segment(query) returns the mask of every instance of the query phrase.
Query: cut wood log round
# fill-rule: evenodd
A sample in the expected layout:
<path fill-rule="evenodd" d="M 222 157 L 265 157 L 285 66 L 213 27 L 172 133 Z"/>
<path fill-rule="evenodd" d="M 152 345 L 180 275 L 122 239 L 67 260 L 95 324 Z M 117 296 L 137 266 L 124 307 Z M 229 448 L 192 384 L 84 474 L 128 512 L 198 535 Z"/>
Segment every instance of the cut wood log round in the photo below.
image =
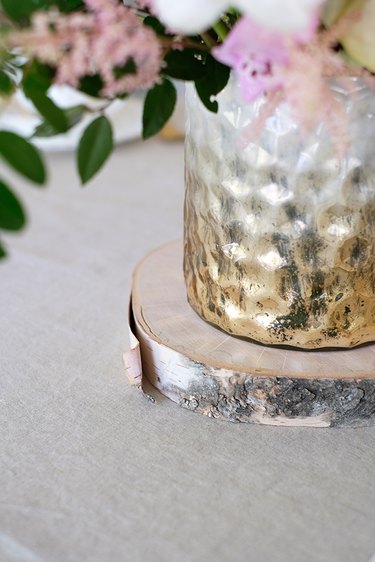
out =
<path fill-rule="evenodd" d="M 132 298 L 132 307 L 137 337 L 140 342 L 143 373 L 160 392 L 187 409 L 220 419 L 271 425 L 320 427 L 337 426 L 359 426 L 375 424 L 375 345 L 371 344 L 359 348 L 344 350 L 303 351 L 290 348 L 271 347 L 231 336 L 208 324 L 193 311 L 186 298 L 182 264 L 182 242 L 172 242 L 152 252 L 138 266 L 134 275 Z"/>

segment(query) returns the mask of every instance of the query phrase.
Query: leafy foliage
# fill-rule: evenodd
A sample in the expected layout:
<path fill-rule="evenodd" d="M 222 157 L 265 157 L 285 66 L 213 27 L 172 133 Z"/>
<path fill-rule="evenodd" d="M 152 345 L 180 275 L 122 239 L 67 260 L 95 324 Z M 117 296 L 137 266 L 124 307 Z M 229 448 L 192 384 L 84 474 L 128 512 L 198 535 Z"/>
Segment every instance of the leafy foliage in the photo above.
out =
<path fill-rule="evenodd" d="M 195 80 L 195 84 L 198 95 L 208 110 L 217 113 L 218 109 L 218 102 L 212 98 L 221 92 L 227 84 L 230 76 L 230 69 L 216 60 L 209 54 L 206 59 L 205 72 L 204 76 Z"/>
<path fill-rule="evenodd" d="M 1 259 L 5 258 L 7 254 L 6 251 L 6 250 L 2 243 L 0 241 L 0 259 Z"/>
<path fill-rule="evenodd" d="M 82 0 L 1 0 L 1 6 L 7 16 L 13 20 L 22 23 L 26 23 L 32 14 L 37 11 L 50 8 L 54 6 L 58 7 L 63 12 L 70 12 L 82 8 L 83 4 Z"/>
<path fill-rule="evenodd" d="M 144 105 L 143 120 L 143 138 L 147 139 L 159 132 L 170 118 L 174 110 L 177 98 L 176 90 L 171 81 L 165 78 L 162 83 L 154 86 L 147 94 Z"/>
<path fill-rule="evenodd" d="M 34 11 L 42 9 L 47 7 L 49 3 L 44 0 L 20 0 L 16 1 L 12 0 L 1 0 L 2 7 L 6 15 L 10 18 L 16 21 L 20 21 L 27 20 L 31 15 Z"/>
<path fill-rule="evenodd" d="M 46 170 L 39 152 L 32 144 L 22 137 L 10 131 L 0 131 L 0 155 L 12 167 L 19 173 L 31 181 L 40 185 L 44 183 L 46 179 Z"/>
<path fill-rule="evenodd" d="M 26 216 L 21 203 L 14 193 L 11 190 L 4 182 L 0 181 L 0 228 L 4 230 L 15 231 L 22 229 L 26 222 Z"/>
<path fill-rule="evenodd" d="M 7 95 L 7 96 L 11 94 L 14 90 L 15 86 L 15 84 L 11 77 L 8 73 L 3 70 L 0 70 L 0 94 Z"/>
<path fill-rule="evenodd" d="M 29 65 L 25 66 L 24 71 L 23 79 L 21 83 L 24 92 L 27 97 L 32 97 L 34 93 L 46 93 L 52 84 L 55 74 L 55 70 L 46 64 L 43 64 L 36 60 L 32 60 Z"/>
<path fill-rule="evenodd" d="M 84 105 L 80 104 L 63 110 L 61 110 L 65 116 L 66 124 L 66 130 L 69 130 L 79 123 L 81 119 L 85 113 L 87 108 Z M 41 124 L 37 126 L 33 134 L 33 137 L 51 137 L 56 135 L 61 134 L 61 130 L 57 129 L 50 121 L 45 120 Z"/>
<path fill-rule="evenodd" d="M 50 137 L 65 133 L 77 125 L 88 112 L 96 114 L 88 102 L 63 109 L 51 98 L 50 89 L 58 75 L 58 68 L 47 59 L 37 56 L 24 56 L 22 49 L 7 47 L 7 37 L 15 30 L 27 31 L 32 25 L 32 15 L 38 11 L 47 11 L 54 6 L 63 14 L 80 11 L 83 17 L 90 11 L 82 0 L 0 0 L 0 98 L 10 97 L 18 88 L 33 105 L 40 118 L 40 123 L 36 126 L 30 140 L 10 131 L 0 130 L 0 158 L 14 170 L 36 185 L 43 185 L 47 178 L 43 157 L 31 140 L 35 138 Z M 160 21 L 145 10 L 139 11 L 148 34 L 152 30 L 160 43 L 160 68 L 155 80 L 151 81 L 145 96 L 143 114 L 143 138 L 148 139 L 160 131 L 172 115 L 176 104 L 177 95 L 173 80 L 194 81 L 199 96 L 210 111 L 217 111 L 218 105 L 214 98 L 226 84 L 229 76 L 229 69 L 213 59 L 209 52 L 209 48 L 199 36 L 184 38 L 173 35 Z M 88 183 L 107 161 L 113 149 L 113 133 L 111 124 L 102 110 L 115 99 L 124 99 L 130 94 L 127 90 L 117 92 L 110 97 L 106 88 L 106 75 L 93 68 L 92 72 L 79 76 L 77 89 L 88 96 L 103 100 L 103 104 L 83 133 L 77 149 L 77 168 L 82 184 Z M 20 230 L 26 224 L 26 214 L 18 197 L 7 183 L 0 179 L 0 229 L 11 231 Z M 130 56 L 112 69 L 116 79 L 137 77 L 139 61 Z M 7 254 L 0 240 L 0 258 Z M 212 29 L 210 37 L 216 37 Z M 49 31 L 55 31 L 52 24 Z"/>
<path fill-rule="evenodd" d="M 178 50 L 170 50 L 165 57 L 166 66 L 163 72 L 167 75 L 172 78 L 186 81 L 190 81 L 203 78 L 207 72 L 207 69 L 205 63 L 205 57 L 197 49 L 189 48 L 182 51 Z"/>
<path fill-rule="evenodd" d="M 100 94 L 103 88 L 103 81 L 99 74 L 93 74 L 95 75 L 86 76 L 81 79 L 79 86 L 79 90 L 88 95 L 95 98 L 100 96 Z"/>
<path fill-rule="evenodd" d="M 42 92 L 36 90 L 28 93 L 28 97 L 33 103 L 35 107 L 48 124 L 60 133 L 66 132 L 69 127 L 67 114 L 54 103 L 52 99 Z"/>
<path fill-rule="evenodd" d="M 83 134 L 78 147 L 77 159 L 79 174 L 83 184 L 87 183 L 101 168 L 110 155 L 113 149 L 113 134 L 111 125 L 108 119 L 103 115 L 93 121 L 86 129 Z"/>

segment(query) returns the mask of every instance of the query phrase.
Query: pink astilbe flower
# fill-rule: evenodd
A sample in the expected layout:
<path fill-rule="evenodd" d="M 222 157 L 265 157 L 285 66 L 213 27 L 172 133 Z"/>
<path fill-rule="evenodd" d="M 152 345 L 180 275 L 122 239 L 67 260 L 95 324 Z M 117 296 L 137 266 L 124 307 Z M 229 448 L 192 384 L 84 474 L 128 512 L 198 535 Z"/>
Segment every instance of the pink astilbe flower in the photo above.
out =
<path fill-rule="evenodd" d="M 352 77 L 363 77 L 374 86 L 374 82 L 370 74 L 363 69 L 348 65 L 343 58 L 334 49 L 342 35 L 353 22 L 354 14 L 340 20 L 328 29 L 321 32 L 309 43 L 297 46 L 291 42 L 287 44 L 289 63 L 285 67 L 276 69 L 277 75 L 282 85 L 283 98 L 287 101 L 293 115 L 300 124 L 302 131 L 306 134 L 320 119 L 325 123 L 337 152 L 340 156 L 344 155 L 350 144 L 347 116 L 343 107 L 329 86 L 329 78 Z"/>
<path fill-rule="evenodd" d="M 340 155 L 344 154 L 349 145 L 347 117 L 343 107 L 337 99 L 329 86 L 328 79 L 343 76 L 364 76 L 366 71 L 349 66 L 334 48 L 353 21 L 353 15 L 343 18 L 327 30 L 317 31 L 318 18 L 314 17 L 306 30 L 290 36 L 263 27 L 248 18 L 243 18 L 238 22 L 222 45 L 212 51 L 216 58 L 234 69 L 239 78 L 244 99 L 251 101 L 264 95 L 267 100 L 256 123 L 252 124 L 251 131 L 245 131 L 243 142 L 250 142 L 254 137 L 254 130 L 259 132 L 280 101 L 287 101 L 293 116 L 299 124 L 303 133 L 308 133 L 319 120 L 325 122 L 337 151 Z M 367 80 L 371 77 L 367 72 Z"/>
<path fill-rule="evenodd" d="M 15 39 L 16 45 L 24 48 L 33 56 L 45 63 L 57 67 L 56 84 L 68 84 L 76 88 L 83 76 L 99 74 L 104 82 L 102 94 L 110 97 L 123 93 L 130 93 L 141 88 L 149 88 L 157 82 L 162 63 L 162 48 L 153 29 L 142 25 L 135 12 L 114 0 L 85 0 L 89 12 L 63 15 L 55 10 L 36 13 L 33 18 L 31 30 L 18 33 Z"/>

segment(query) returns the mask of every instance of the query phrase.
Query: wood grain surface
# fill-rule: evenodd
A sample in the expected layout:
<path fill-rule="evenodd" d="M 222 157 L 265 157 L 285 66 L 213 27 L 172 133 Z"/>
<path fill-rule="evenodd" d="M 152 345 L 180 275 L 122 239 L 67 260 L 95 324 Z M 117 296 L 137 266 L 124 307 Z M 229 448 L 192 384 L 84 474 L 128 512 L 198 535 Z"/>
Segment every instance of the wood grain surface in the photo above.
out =
<path fill-rule="evenodd" d="M 140 264 L 134 273 L 133 294 L 133 310 L 141 346 L 144 372 L 154 385 L 173 400 L 188 408 L 211 416 L 230 420 L 281 425 L 311 425 L 320 427 L 334 425 L 367 425 L 375 420 L 375 345 L 368 345 L 350 350 L 308 351 L 267 346 L 227 335 L 204 321 L 196 314 L 187 302 L 182 271 L 182 243 L 178 241 L 166 245 L 149 254 Z"/>

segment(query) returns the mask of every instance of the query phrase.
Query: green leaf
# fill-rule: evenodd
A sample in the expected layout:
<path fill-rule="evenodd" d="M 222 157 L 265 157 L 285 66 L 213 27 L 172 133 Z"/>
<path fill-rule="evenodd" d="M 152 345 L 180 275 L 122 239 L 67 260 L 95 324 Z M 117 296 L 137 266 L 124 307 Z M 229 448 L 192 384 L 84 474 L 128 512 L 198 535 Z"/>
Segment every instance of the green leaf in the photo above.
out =
<path fill-rule="evenodd" d="M 143 24 L 147 26 L 152 28 L 157 35 L 164 36 L 166 35 L 166 30 L 164 25 L 156 18 L 152 16 L 146 16 L 143 21 Z"/>
<path fill-rule="evenodd" d="M 113 136 L 112 127 L 108 119 L 104 116 L 100 116 L 89 125 L 84 132 L 80 141 L 77 154 L 78 169 L 81 180 L 83 184 L 87 183 L 99 170 L 108 158 L 113 149 Z"/>
<path fill-rule="evenodd" d="M 19 200 L 7 185 L 0 180 L 0 228 L 5 230 L 16 231 L 22 229 L 26 222 L 26 216 L 22 206 Z M 1 245 L 0 247 L 0 255 L 1 253 Z"/>
<path fill-rule="evenodd" d="M 33 12 L 47 9 L 53 6 L 57 6 L 60 11 L 67 13 L 82 8 L 84 4 L 81 0 L 1 0 L 1 6 L 8 17 L 16 21 L 21 22 L 27 21 L 33 13 Z"/>
<path fill-rule="evenodd" d="M 66 13 L 81 9 L 84 5 L 84 2 L 81 0 L 56 0 L 53 3 L 57 5 L 62 12 L 66 12 Z"/>
<path fill-rule="evenodd" d="M 35 107 L 38 111 L 52 127 L 61 133 L 67 131 L 68 127 L 68 119 L 64 111 L 59 107 L 46 95 L 42 92 L 37 90 L 33 92 L 27 91 L 27 96 L 32 102 Z"/>
<path fill-rule="evenodd" d="M 0 131 L 0 155 L 18 172 L 35 183 L 42 184 L 46 181 L 46 171 L 42 159 L 38 150 L 30 143 L 20 136 L 12 132 L 6 131 Z"/>
<path fill-rule="evenodd" d="M 25 72 L 25 75 L 22 86 L 26 96 L 31 95 L 35 92 L 39 92 L 46 93 L 52 84 L 55 74 L 55 70 L 51 67 L 34 60 Z"/>
<path fill-rule="evenodd" d="M 52 99 L 48 97 L 47 92 L 52 82 L 54 75 L 54 70 L 47 66 L 34 62 L 27 71 L 23 84 L 23 90 L 25 95 L 34 105 L 38 111 L 53 128 L 60 132 L 65 132 L 68 128 L 68 120 L 63 110 L 54 103 Z"/>
<path fill-rule="evenodd" d="M 145 100 L 143 114 L 143 138 L 148 139 L 160 131 L 169 119 L 173 113 L 177 99 L 177 95 L 175 87 L 168 79 L 166 79 L 160 84 L 156 84 L 148 93 Z"/>
<path fill-rule="evenodd" d="M 83 77 L 80 81 L 78 89 L 84 93 L 92 97 L 100 97 L 100 94 L 104 86 L 104 82 L 99 74 L 95 74 L 95 75 Z"/>
<path fill-rule="evenodd" d="M 4 246 L 3 246 L 1 242 L 0 243 L 0 259 L 2 259 L 6 257 L 7 255 L 7 253 Z"/>
<path fill-rule="evenodd" d="M 34 11 L 42 9 L 46 7 L 51 3 L 46 0 L 1 0 L 2 7 L 7 16 L 12 19 L 16 21 L 20 21 L 28 19 Z"/>
<path fill-rule="evenodd" d="M 228 82 L 230 75 L 230 68 L 219 62 L 210 55 L 208 55 L 206 61 L 206 73 L 203 77 L 195 81 L 196 90 L 201 100 L 210 111 L 217 113 L 218 109 L 218 105 L 217 101 L 213 101 L 211 98 L 221 92 Z"/>
<path fill-rule="evenodd" d="M 69 130 L 79 123 L 85 112 L 87 108 L 83 105 L 79 105 L 63 110 L 66 117 L 68 125 L 66 130 Z M 36 127 L 32 136 L 35 137 L 51 137 L 60 134 L 61 131 L 57 130 L 49 121 L 45 121 Z"/>
<path fill-rule="evenodd" d="M 0 95 L 6 95 L 6 96 L 11 94 L 15 88 L 15 84 L 13 80 L 11 78 L 8 73 L 7 73 L 2 70 L 0 70 Z"/>
<path fill-rule="evenodd" d="M 187 81 L 200 79 L 205 75 L 207 71 L 202 53 L 198 52 L 197 50 L 188 48 L 182 51 L 174 50 L 169 51 L 165 58 L 166 67 L 163 71 L 163 73 L 173 78 Z"/>
<path fill-rule="evenodd" d="M 131 74 L 135 74 L 137 71 L 137 67 L 133 58 L 129 57 L 125 64 L 121 66 L 117 66 L 113 68 L 114 75 L 116 79 L 122 78 L 123 76 Z"/>

